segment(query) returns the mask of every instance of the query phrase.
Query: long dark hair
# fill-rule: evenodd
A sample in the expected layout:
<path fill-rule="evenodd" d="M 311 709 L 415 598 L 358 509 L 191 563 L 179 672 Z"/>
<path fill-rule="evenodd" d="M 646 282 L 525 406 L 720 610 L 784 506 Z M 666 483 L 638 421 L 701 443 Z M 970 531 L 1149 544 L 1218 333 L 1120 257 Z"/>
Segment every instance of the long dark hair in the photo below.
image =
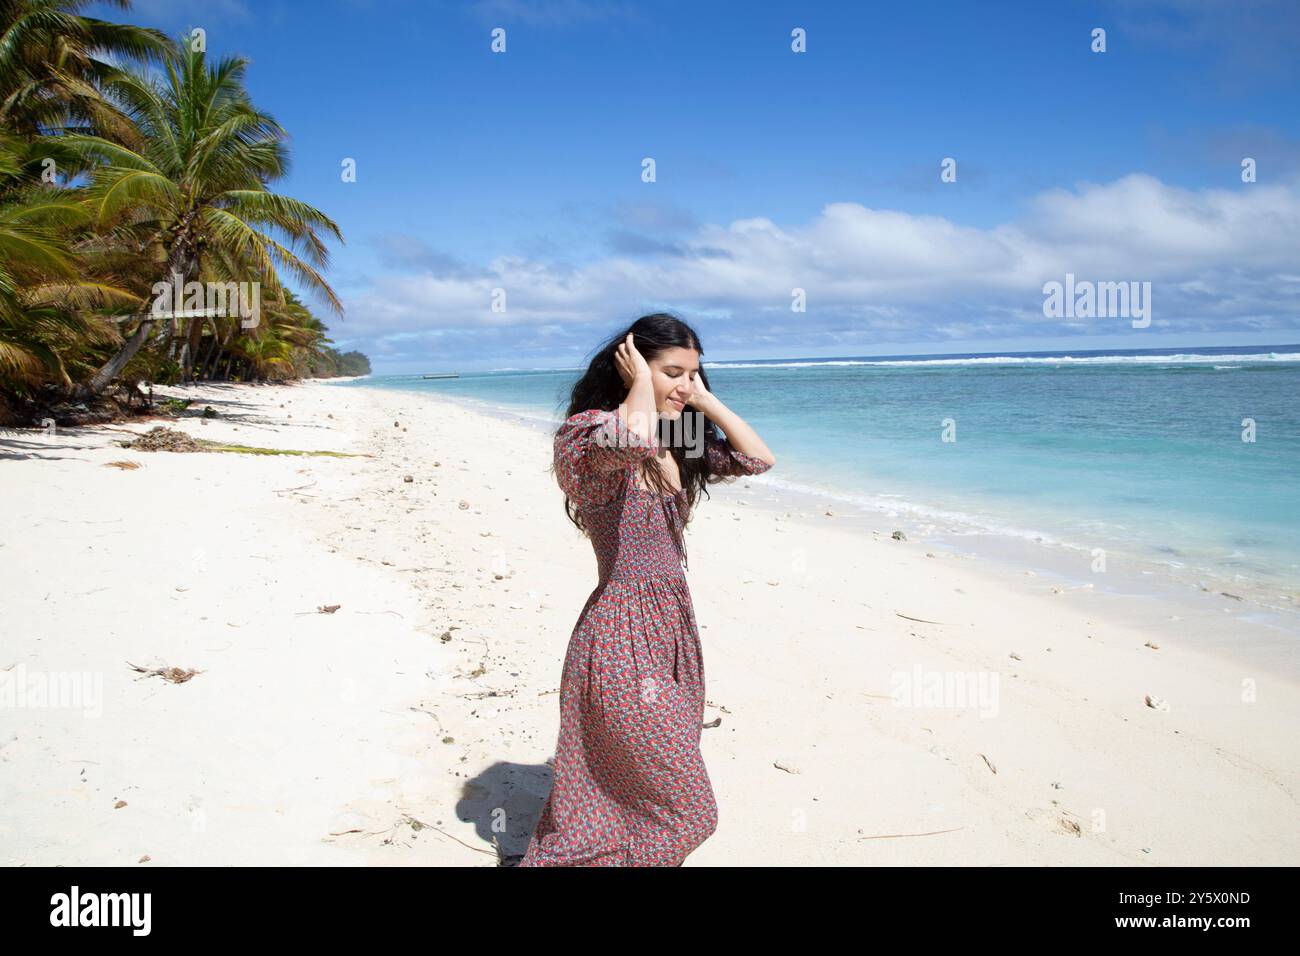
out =
<path fill-rule="evenodd" d="M 626 398 L 628 390 L 623 384 L 615 360 L 617 350 L 630 331 L 635 347 L 648 362 L 668 349 L 676 347 L 696 350 L 702 357 L 704 350 L 694 329 L 678 317 L 665 313 L 654 313 L 641 317 L 598 347 L 585 372 L 573 386 L 570 393 L 565 419 L 588 409 L 615 410 Z M 703 413 L 687 405 L 682 412 L 679 426 L 661 419 L 659 425 L 659 444 L 668 449 L 676 461 L 682 484 L 681 491 L 672 499 L 659 497 L 673 539 L 683 560 L 687 560 L 683 533 L 701 492 L 708 497 L 707 485 L 723 480 L 721 475 L 710 474 L 708 447 L 723 442 L 716 427 Z M 656 457 L 652 457 L 640 467 L 649 488 L 661 496 L 674 493 Z M 704 453 L 690 458 L 680 440 L 683 435 L 704 435 Z M 580 513 L 566 494 L 565 511 L 570 520 L 586 534 L 586 529 Z M 696 376 L 712 392 L 702 364 Z"/>

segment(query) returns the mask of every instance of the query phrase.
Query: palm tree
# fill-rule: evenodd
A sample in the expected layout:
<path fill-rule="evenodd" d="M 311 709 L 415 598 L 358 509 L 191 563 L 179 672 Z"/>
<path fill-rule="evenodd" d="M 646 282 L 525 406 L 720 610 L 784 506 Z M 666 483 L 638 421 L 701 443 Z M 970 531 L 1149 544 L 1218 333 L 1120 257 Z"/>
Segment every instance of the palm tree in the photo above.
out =
<path fill-rule="evenodd" d="M 89 4 L 88 0 L 0 0 L 0 128 L 27 137 L 72 126 L 111 136 L 130 136 L 130 123 L 123 114 L 100 94 L 100 87 L 118 72 L 104 57 L 126 62 L 158 61 L 171 44 L 158 30 L 114 23 L 79 15 Z M 103 0 L 106 4 L 129 11 L 131 0 Z"/>
<path fill-rule="evenodd" d="M 77 256 L 67 237 L 87 221 L 87 209 L 73 190 L 33 185 L 28 173 L 35 157 L 45 150 L 39 143 L 0 133 L 0 383 L 23 391 L 48 380 L 71 386 L 67 365 L 88 346 L 109 344 L 117 337 L 113 327 L 96 321 L 93 312 L 106 306 L 129 305 L 140 301 L 129 291 L 93 275 L 98 271 Z"/>
<path fill-rule="evenodd" d="M 251 365 L 258 378 L 278 377 L 271 372 L 287 371 L 294 377 L 305 377 L 311 373 L 311 360 L 321 354 L 324 345 L 329 342 L 324 325 L 299 299 L 291 290 L 286 290 L 284 303 L 272 302 L 264 304 L 260 325 L 252 329 L 243 329 L 238 318 L 212 318 L 209 327 L 195 322 L 193 328 L 199 334 L 190 342 L 198 379 L 215 378 L 221 358 L 236 358 Z M 284 359 L 275 363 L 269 359 Z"/>
<path fill-rule="evenodd" d="M 138 129 L 142 145 L 136 150 L 99 136 L 69 135 L 60 139 L 85 158 L 98 160 L 86 197 L 98 228 L 115 228 L 135 236 L 142 249 L 148 246 L 161 266 L 157 280 L 254 281 L 282 303 L 286 291 L 278 270 L 287 269 L 303 286 L 317 293 L 337 315 L 342 313 L 342 304 L 318 271 L 329 264 L 322 233 L 343 241 L 337 225 L 320 211 L 304 202 L 269 191 L 267 184 L 285 175 L 287 165 L 286 133 L 273 118 L 252 105 L 242 84 L 247 60 L 231 56 L 210 67 L 203 53 L 184 47 L 167 55 L 161 80 L 128 69 L 105 83 L 106 91 L 124 107 Z M 87 390 L 98 394 L 116 377 L 150 336 L 157 321 L 145 315 L 117 353 L 93 376 Z"/>

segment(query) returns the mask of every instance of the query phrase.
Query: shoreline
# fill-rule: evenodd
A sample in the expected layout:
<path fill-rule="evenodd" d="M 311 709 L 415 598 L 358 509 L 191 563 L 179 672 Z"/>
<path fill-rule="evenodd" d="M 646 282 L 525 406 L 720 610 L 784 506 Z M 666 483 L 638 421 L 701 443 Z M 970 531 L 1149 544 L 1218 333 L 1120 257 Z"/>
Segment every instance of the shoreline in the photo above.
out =
<path fill-rule="evenodd" d="M 811 530 L 828 523 L 861 536 L 887 539 L 897 530 L 908 537 L 904 546 L 971 563 L 989 574 L 992 583 L 1019 587 L 1025 577 L 1031 593 L 1051 594 L 1066 603 L 1079 591 L 1092 592 L 1113 618 L 1136 621 L 1162 638 L 1194 640 L 1204 651 L 1250 667 L 1262 667 L 1291 680 L 1300 681 L 1300 607 L 1288 604 L 1289 594 L 1273 587 L 1246 588 L 1213 571 L 1179 573 L 1152 560 L 1118 550 L 1108 552 L 1108 572 L 1086 574 L 1091 558 L 1075 545 L 1035 541 L 1026 536 L 986 530 L 962 531 L 940 527 L 917 512 L 918 507 L 900 500 L 901 513 L 857 504 L 848 492 L 796 486 L 780 478 L 766 475 L 746 480 L 758 492 L 742 503 L 807 524 Z M 450 395 L 416 389 L 377 387 L 376 392 L 401 392 L 464 408 L 479 414 L 522 425 L 548 437 L 550 425 L 538 409 L 496 405 L 481 398 Z M 1228 637 L 1229 624 L 1243 637 Z"/>
<path fill-rule="evenodd" d="M 193 386 L 165 391 L 194 399 L 194 413 L 167 424 L 195 436 L 255 446 L 363 454 L 358 458 L 148 453 L 113 446 L 123 428 L 0 435 L 0 485 L 24 506 L 0 517 L 0 554 L 12 570 L 0 583 L 8 633 L 0 673 L 102 673 L 105 705 L 98 719 L 60 708 L 0 709 L 0 764 L 20 786 L 0 824 L 0 858 L 9 864 L 152 865 L 241 864 L 497 865 L 496 839 L 506 856 L 521 853 L 549 784 L 561 665 L 572 627 L 597 578 L 590 544 L 567 522 L 551 475 L 549 434 L 419 393 L 320 382 L 270 386 Z M 1095 593 L 1049 594 L 1036 579 L 1000 582 L 971 560 L 925 557 L 925 543 L 864 536 L 829 518 L 803 520 L 762 506 L 761 476 L 714 486 L 691 523 L 691 586 L 709 673 L 703 751 L 720 807 L 720 829 L 686 865 L 1295 865 L 1300 837 L 1275 822 L 1295 816 L 1300 764 L 1291 729 L 1300 717 L 1300 685 L 1104 613 Z M 993 698 L 899 699 L 900 686 L 936 680 L 992 687 Z M 132 672 L 126 663 L 199 669 L 180 685 Z"/>

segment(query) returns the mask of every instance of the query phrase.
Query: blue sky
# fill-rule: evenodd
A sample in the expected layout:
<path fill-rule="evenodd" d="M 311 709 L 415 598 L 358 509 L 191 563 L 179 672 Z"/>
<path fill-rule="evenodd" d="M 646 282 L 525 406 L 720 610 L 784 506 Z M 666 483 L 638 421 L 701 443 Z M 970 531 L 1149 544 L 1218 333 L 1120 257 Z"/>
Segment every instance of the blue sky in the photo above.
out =
<path fill-rule="evenodd" d="M 340 224 L 347 244 L 335 247 L 328 277 L 346 305 L 345 318 L 325 316 L 340 347 L 365 350 L 379 373 L 576 365 L 603 338 L 647 310 L 672 308 L 698 328 L 709 360 L 854 354 L 1289 343 L 1300 337 L 1300 5 L 1289 2 L 932 3 L 628 3 L 570 0 L 446 3 L 351 0 L 137 0 L 132 12 L 94 11 L 176 32 L 203 26 L 210 53 L 247 55 L 252 97 L 291 132 L 292 171 L 276 188 L 320 207 Z M 1151 281 L 1152 325 L 1139 331 L 1125 319 L 1057 320 L 1044 318 L 1042 284 L 1070 273 L 1096 281 Z M 1257 160 L 1257 182 L 1241 182 L 1241 158 Z M 957 160 L 957 182 L 940 182 L 940 161 Z M 807 53 L 791 51 L 793 28 L 807 30 Z M 506 29 L 506 52 L 489 49 L 494 27 Z M 806 290 L 807 311 L 791 311 L 792 288 Z M 1106 53 L 1090 51 L 1095 27 L 1106 29 Z M 342 182 L 341 162 L 356 159 L 357 182 Z M 642 182 L 642 158 L 656 160 L 656 182 Z M 505 312 L 492 312 L 492 289 L 505 289 Z"/>

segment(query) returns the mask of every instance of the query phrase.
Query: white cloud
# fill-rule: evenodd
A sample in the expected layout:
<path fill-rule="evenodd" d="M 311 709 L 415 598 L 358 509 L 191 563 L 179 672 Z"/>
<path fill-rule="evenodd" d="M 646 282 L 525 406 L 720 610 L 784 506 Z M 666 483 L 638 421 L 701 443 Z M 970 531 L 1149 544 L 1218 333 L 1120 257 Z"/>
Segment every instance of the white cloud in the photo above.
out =
<path fill-rule="evenodd" d="M 1243 185 L 1240 189 L 1185 190 L 1136 173 L 1111 183 L 1052 190 L 1034 197 L 1021 217 L 992 228 L 973 228 L 939 217 L 832 202 L 807 224 L 783 226 L 763 217 L 696 226 L 673 242 L 672 254 L 613 255 L 563 270 L 524 256 L 503 256 L 481 267 L 453 272 L 427 270 L 376 278 L 365 291 L 346 300 L 349 338 L 376 339 L 397 333 L 442 328 L 463 330 L 607 323 L 667 304 L 688 316 L 723 316 L 741 325 L 789 321 L 809 330 L 822 322 L 915 339 L 969 337 L 973 330 L 1006 335 L 1049 331 L 1041 314 L 1042 284 L 1070 273 L 1095 281 L 1152 281 L 1156 328 L 1196 330 L 1295 326 L 1300 309 L 1300 289 L 1289 279 L 1300 260 L 1300 182 Z M 790 313 L 793 288 L 806 289 L 808 313 Z M 506 289 L 507 311 L 501 315 L 490 310 L 493 288 Z"/>

